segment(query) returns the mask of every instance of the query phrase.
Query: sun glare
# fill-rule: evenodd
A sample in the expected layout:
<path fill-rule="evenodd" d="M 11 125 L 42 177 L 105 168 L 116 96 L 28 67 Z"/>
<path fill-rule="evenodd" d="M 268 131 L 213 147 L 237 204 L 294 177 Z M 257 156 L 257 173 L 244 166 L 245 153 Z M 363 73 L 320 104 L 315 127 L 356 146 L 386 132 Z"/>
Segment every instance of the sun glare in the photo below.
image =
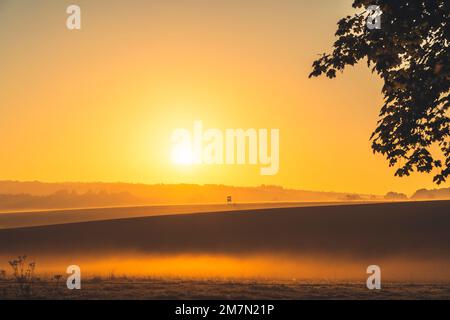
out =
<path fill-rule="evenodd" d="M 191 165 L 193 162 L 193 157 L 192 152 L 189 146 L 179 145 L 178 145 L 173 148 L 172 153 L 172 160 L 174 164 L 181 165 Z"/>

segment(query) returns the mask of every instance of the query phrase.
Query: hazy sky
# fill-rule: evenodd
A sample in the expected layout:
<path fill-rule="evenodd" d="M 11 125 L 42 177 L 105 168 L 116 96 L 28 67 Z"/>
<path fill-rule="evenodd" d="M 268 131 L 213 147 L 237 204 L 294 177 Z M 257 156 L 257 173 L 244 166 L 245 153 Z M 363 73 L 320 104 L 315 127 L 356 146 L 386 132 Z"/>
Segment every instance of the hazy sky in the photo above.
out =
<path fill-rule="evenodd" d="M 305 189 L 383 193 L 393 190 L 411 193 L 421 187 L 433 187 L 431 175 L 415 175 L 409 178 L 396 178 L 385 160 L 371 151 L 369 137 L 375 126 L 382 101 L 380 80 L 363 63 L 332 80 L 308 78 L 313 60 L 331 48 L 338 19 L 352 12 L 351 1 L 249 0 L 154 0 L 150 1 L 102 0 L 53 1 L 0 0 L 0 179 L 56 181 L 114 181 L 156 183 L 216 183 L 236 185 L 274 184 Z M 170 135 L 176 127 L 191 128 L 194 120 L 202 120 L 205 128 L 280 128 L 280 170 L 276 176 L 260 176 L 258 166 L 176 166 L 170 159 L 171 148 Z M 67 5 L 74 3 L 82 8 L 82 31 L 70 31 L 65 27 Z"/>

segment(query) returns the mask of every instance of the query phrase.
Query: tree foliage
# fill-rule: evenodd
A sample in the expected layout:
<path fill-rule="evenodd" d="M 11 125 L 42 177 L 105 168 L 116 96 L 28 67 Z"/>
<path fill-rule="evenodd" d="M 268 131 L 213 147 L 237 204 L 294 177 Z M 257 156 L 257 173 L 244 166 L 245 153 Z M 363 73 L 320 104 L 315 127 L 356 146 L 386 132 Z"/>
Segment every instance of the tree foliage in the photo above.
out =
<path fill-rule="evenodd" d="M 373 152 L 383 154 L 392 166 L 397 166 L 396 176 L 408 176 L 412 172 L 436 172 L 433 180 L 438 184 L 445 182 L 450 173 L 450 154 L 449 85 L 450 81 L 449 66 L 449 21 L 450 0 L 354 0 L 353 5 L 359 13 L 341 19 L 338 23 L 337 36 L 332 53 L 323 55 L 314 63 L 310 78 L 325 74 L 328 78 L 333 78 L 348 65 L 353 66 L 362 59 L 366 60 L 373 73 L 378 74 L 384 82 L 382 90 L 384 101 L 380 111 L 378 124 L 371 137 Z M 371 5 L 378 5 L 382 11 L 381 20 L 381 29 L 370 29 L 366 27 L 367 20 L 371 13 L 366 9 Z"/>

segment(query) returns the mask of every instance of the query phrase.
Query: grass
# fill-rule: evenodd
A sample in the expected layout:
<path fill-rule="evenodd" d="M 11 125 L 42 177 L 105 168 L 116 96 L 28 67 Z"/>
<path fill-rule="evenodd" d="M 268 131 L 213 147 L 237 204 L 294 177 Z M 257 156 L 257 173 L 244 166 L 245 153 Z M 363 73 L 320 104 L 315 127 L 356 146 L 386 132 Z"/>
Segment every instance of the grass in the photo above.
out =
<path fill-rule="evenodd" d="M 21 294 L 20 284 L 12 278 L 0 281 L 0 299 L 103 299 L 107 300 L 122 299 L 149 299 L 153 300 L 166 299 L 293 299 L 450 299 L 450 283 L 444 284 L 432 284 L 384 283 L 381 291 L 369 291 L 362 282 L 319 282 L 243 280 L 193 279 L 159 278 L 135 278 L 116 277 L 113 281 L 105 277 L 94 276 L 82 281 L 81 290 L 68 290 L 65 281 L 55 281 L 53 277 L 43 278 L 35 278 L 33 282 L 33 289 L 30 295 Z"/>

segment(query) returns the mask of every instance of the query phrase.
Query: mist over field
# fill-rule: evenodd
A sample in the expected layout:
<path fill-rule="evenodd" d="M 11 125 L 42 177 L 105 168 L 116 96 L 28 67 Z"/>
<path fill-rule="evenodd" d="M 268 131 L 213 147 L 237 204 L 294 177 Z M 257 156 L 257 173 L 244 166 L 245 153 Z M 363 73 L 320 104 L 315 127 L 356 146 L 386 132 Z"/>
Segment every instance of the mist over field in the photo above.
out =
<path fill-rule="evenodd" d="M 204 213 L 171 214 L 132 218 L 123 217 L 111 220 L 64 223 L 60 222 L 56 225 L 0 229 L 0 255 L 6 263 L 6 258 L 25 253 L 36 260 L 42 272 L 56 272 L 64 269 L 64 265 L 80 264 L 88 274 L 106 274 L 112 271 L 121 274 L 141 276 L 220 277 L 241 278 L 302 279 L 364 279 L 367 266 L 373 264 L 382 265 L 385 279 L 420 281 L 439 281 L 450 280 L 450 219 L 449 215 L 450 201 L 434 201 L 430 202 L 405 202 L 401 203 L 321 205 L 303 207 L 265 208 L 208 213 L 207 205 Z M 126 212 L 127 208 L 116 208 Z"/>

